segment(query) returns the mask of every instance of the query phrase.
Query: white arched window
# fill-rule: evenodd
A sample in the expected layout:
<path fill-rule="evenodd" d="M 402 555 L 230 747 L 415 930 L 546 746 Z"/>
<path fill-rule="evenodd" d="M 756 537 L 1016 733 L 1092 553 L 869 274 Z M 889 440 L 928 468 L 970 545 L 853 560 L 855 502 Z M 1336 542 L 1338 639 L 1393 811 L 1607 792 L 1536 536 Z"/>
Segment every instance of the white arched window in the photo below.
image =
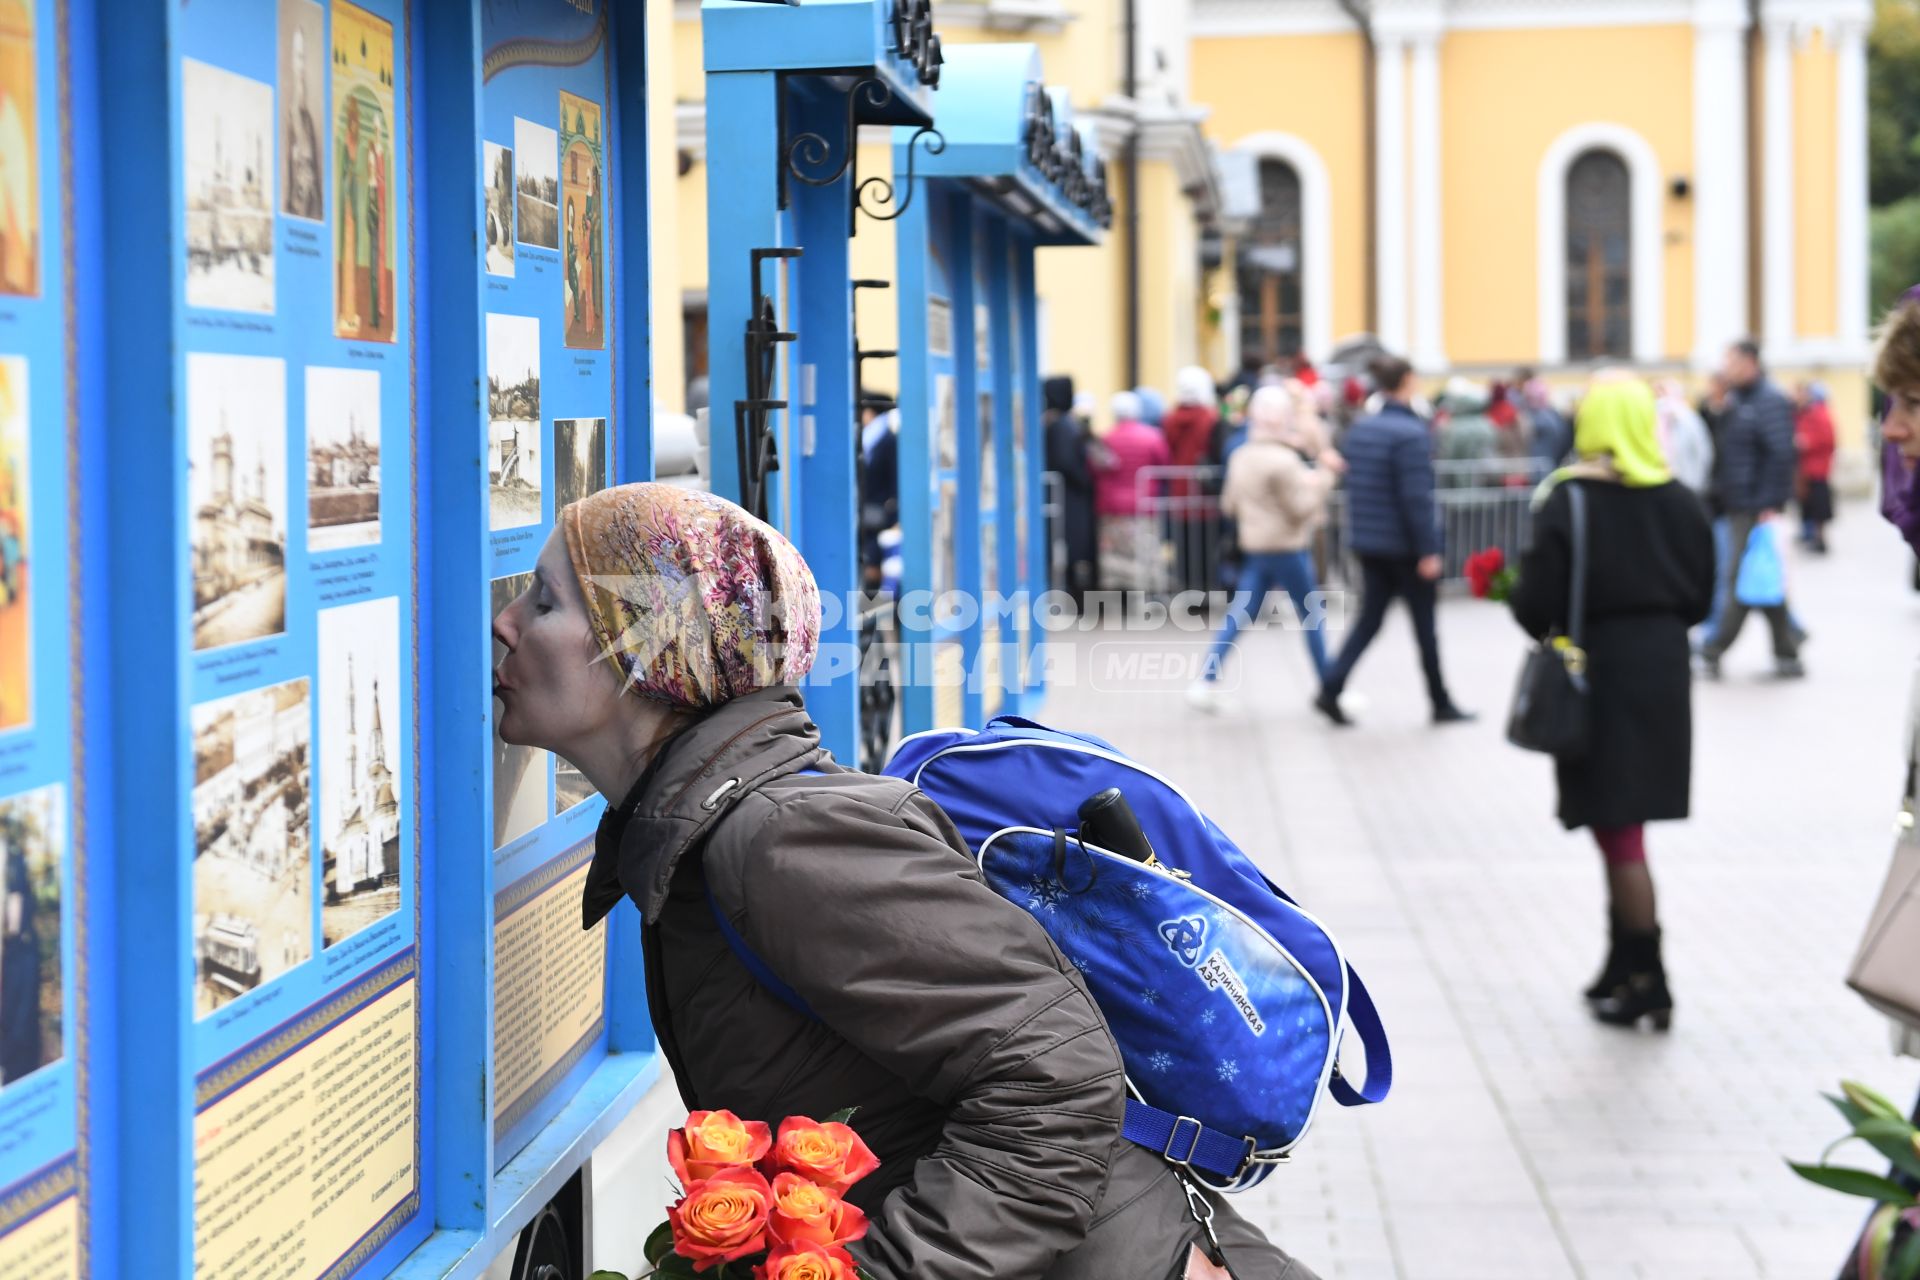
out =
<path fill-rule="evenodd" d="M 1621 126 L 1596 122 L 1566 131 L 1547 150 L 1539 171 L 1538 280 L 1539 359 L 1547 365 L 1618 357 L 1653 363 L 1665 358 L 1662 202 L 1663 180 L 1657 156 L 1641 136 Z"/>
<path fill-rule="evenodd" d="M 1239 140 L 1232 150 L 1255 158 L 1261 207 L 1241 245 L 1237 286 L 1243 351 L 1257 351 L 1270 360 L 1296 348 L 1318 361 L 1332 348 L 1332 241 L 1331 188 L 1326 165 L 1316 150 L 1294 135 L 1266 131 Z"/>

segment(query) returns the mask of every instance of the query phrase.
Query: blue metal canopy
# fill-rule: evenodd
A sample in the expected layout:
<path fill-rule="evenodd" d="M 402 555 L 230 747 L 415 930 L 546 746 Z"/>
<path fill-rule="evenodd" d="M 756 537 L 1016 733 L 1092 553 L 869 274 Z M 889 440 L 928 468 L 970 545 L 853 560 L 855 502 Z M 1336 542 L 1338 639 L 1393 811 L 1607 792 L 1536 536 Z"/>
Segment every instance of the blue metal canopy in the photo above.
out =
<path fill-rule="evenodd" d="M 1111 220 L 1104 166 L 1073 121 L 1067 93 L 1043 87 L 1040 57 L 1034 44 L 961 45 L 947 52 L 935 109 L 943 148 L 924 145 L 912 155 L 913 130 L 895 130 L 895 172 L 968 181 L 1012 215 L 1034 226 L 1040 244 L 1098 244 Z"/>
<path fill-rule="evenodd" d="M 777 0 L 704 0 L 701 14 L 706 72 L 805 71 L 828 77 L 842 75 L 850 81 L 879 80 L 883 90 L 862 92 L 853 103 L 859 123 L 926 125 L 931 121 L 934 89 L 941 83 L 942 48 L 934 31 L 931 0 L 807 0 L 803 3 L 782 3 Z"/>

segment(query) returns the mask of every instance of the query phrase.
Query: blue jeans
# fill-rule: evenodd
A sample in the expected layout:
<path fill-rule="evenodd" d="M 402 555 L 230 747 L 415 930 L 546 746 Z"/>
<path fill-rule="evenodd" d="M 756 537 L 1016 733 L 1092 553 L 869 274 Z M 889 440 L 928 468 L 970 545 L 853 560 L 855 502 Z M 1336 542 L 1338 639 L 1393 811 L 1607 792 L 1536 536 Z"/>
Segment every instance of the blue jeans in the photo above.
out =
<path fill-rule="evenodd" d="M 1323 631 L 1324 617 L 1307 622 L 1306 603 L 1309 596 L 1319 590 L 1310 550 L 1289 552 L 1245 554 L 1229 611 L 1206 662 L 1203 678 L 1209 682 L 1217 680 L 1222 665 L 1238 634 L 1243 611 L 1250 616 L 1259 613 L 1269 592 L 1275 589 L 1285 591 L 1296 618 L 1305 624 L 1304 633 L 1317 676 L 1324 680 L 1330 666 Z"/>
<path fill-rule="evenodd" d="M 1724 515 L 1715 518 L 1712 523 L 1715 554 L 1715 583 L 1711 615 L 1698 631 L 1697 642 L 1702 649 L 1712 646 L 1718 637 L 1728 598 L 1731 575 L 1728 571 L 1728 557 L 1732 555 L 1730 518 Z M 1789 625 L 1796 630 L 1802 630 L 1799 620 L 1789 609 Z M 1739 550 L 1742 555 L 1746 549 L 1743 545 Z"/>

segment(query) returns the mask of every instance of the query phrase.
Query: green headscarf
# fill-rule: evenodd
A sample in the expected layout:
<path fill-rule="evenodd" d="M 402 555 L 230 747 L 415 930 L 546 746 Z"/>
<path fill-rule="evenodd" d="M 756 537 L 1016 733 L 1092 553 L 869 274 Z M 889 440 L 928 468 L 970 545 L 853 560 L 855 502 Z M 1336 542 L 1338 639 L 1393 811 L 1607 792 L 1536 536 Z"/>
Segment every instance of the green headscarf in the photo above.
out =
<path fill-rule="evenodd" d="M 1639 378 L 1621 377 L 1596 380 L 1577 410 L 1574 446 L 1582 463 L 1555 473 L 1555 482 L 1573 474 L 1590 475 L 1592 468 L 1584 464 L 1605 460 L 1621 482 L 1631 487 L 1652 487 L 1670 482 L 1672 475 L 1658 437 L 1656 404 L 1650 388 Z"/>

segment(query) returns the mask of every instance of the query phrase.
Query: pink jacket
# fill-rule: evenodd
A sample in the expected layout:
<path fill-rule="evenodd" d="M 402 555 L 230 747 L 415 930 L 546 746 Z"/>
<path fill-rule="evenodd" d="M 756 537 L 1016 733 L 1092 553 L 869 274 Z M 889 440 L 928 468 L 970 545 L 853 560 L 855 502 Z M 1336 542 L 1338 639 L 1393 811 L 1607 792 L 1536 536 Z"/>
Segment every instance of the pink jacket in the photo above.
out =
<path fill-rule="evenodd" d="M 1132 516 L 1140 513 L 1141 503 L 1136 478 L 1142 467 L 1169 465 L 1170 453 L 1166 437 L 1157 429 L 1139 421 L 1121 421 L 1105 436 L 1096 440 L 1092 451 L 1095 476 L 1095 508 L 1099 516 Z"/>

